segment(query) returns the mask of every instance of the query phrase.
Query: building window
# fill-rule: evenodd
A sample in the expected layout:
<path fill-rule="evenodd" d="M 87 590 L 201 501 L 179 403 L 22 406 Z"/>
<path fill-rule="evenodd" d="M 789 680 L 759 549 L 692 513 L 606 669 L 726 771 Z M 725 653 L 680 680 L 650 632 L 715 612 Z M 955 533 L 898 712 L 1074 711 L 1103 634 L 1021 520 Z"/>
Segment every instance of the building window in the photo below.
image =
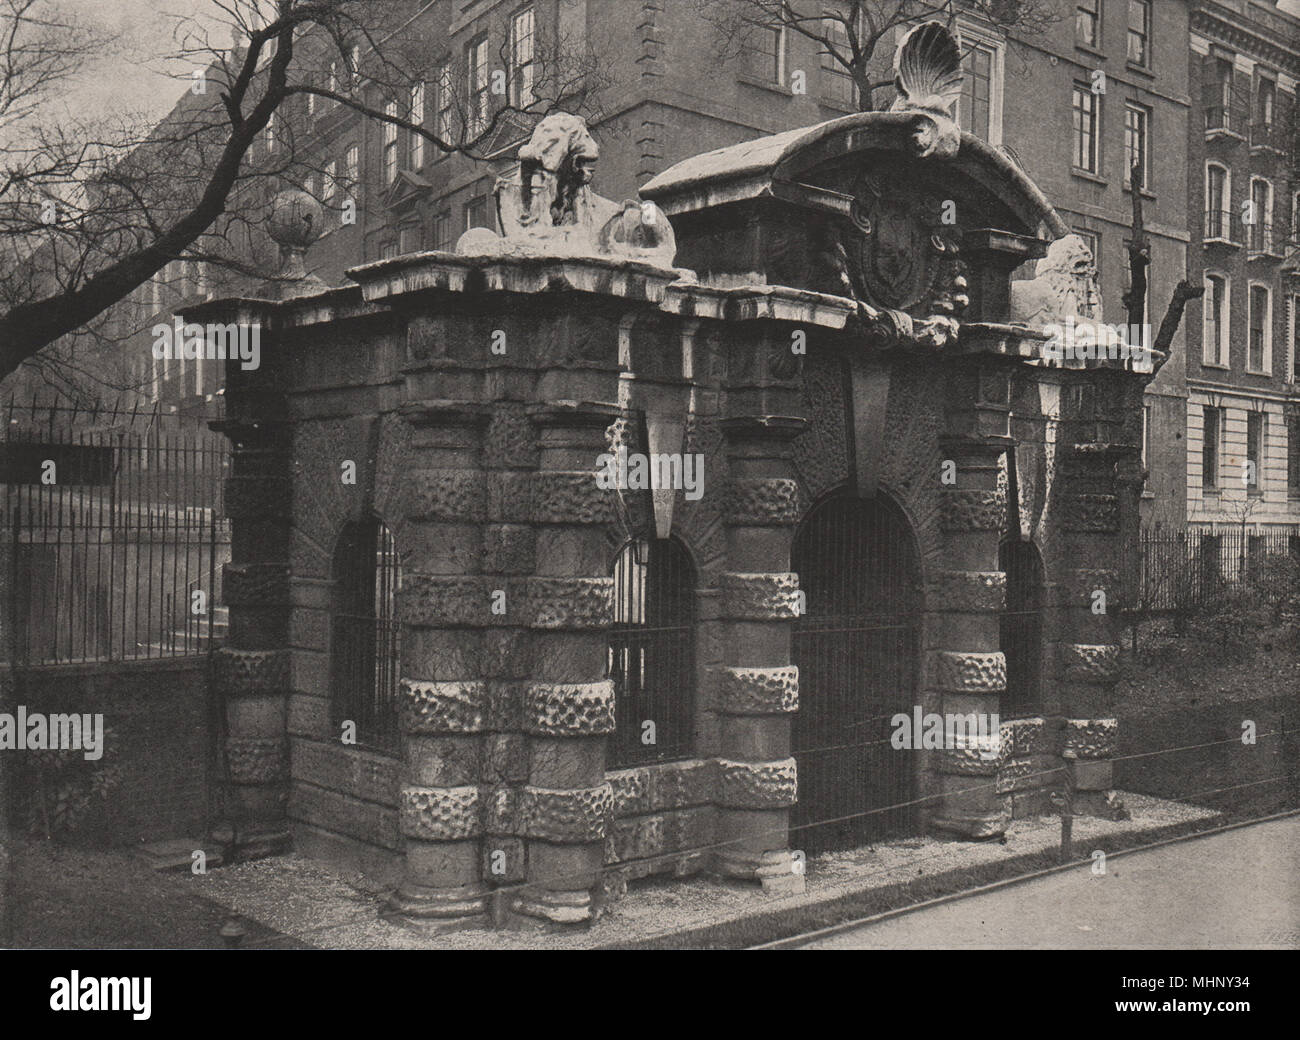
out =
<path fill-rule="evenodd" d="M 330 62 L 327 77 L 327 89 L 334 94 L 339 92 L 339 72 L 337 59 Z M 332 101 L 330 103 L 337 103 Z"/>
<path fill-rule="evenodd" d="M 382 150 L 384 178 L 384 183 L 389 186 L 395 181 L 398 170 L 398 128 L 393 122 L 384 122 L 382 128 Z M 390 99 L 384 104 L 384 115 L 391 118 L 398 118 L 398 102 L 394 99 Z"/>
<path fill-rule="evenodd" d="M 436 132 L 443 141 L 448 142 L 453 141 L 453 78 L 451 65 L 442 65 L 438 71 L 437 84 L 437 127 Z"/>
<path fill-rule="evenodd" d="M 1259 374 L 1271 374 L 1271 295 L 1268 287 L 1256 284 L 1249 287 L 1248 298 L 1248 341 L 1247 370 Z"/>
<path fill-rule="evenodd" d="M 355 144 L 348 147 L 346 151 L 344 164 L 347 183 L 347 191 L 354 194 L 358 189 L 360 182 L 360 158 L 359 147 Z"/>
<path fill-rule="evenodd" d="M 387 240 L 381 247 L 380 255 L 382 260 L 392 259 L 399 255 L 399 244 L 397 240 Z"/>
<path fill-rule="evenodd" d="M 1074 134 L 1073 165 L 1076 169 L 1096 174 L 1098 168 L 1097 136 L 1098 124 L 1098 95 L 1094 94 L 1088 84 L 1075 83 L 1073 90 L 1073 126 Z"/>
<path fill-rule="evenodd" d="M 1246 464 L 1242 475 L 1244 484 L 1249 494 L 1262 495 L 1262 474 L 1265 416 L 1263 412 L 1247 411 Z"/>
<path fill-rule="evenodd" d="M 489 124 L 489 93 L 488 42 L 486 36 L 482 36 L 468 45 L 466 53 L 467 83 L 468 90 L 467 95 L 467 131 L 470 138 L 476 138 L 485 132 Z"/>
<path fill-rule="evenodd" d="M 468 230 L 477 227 L 484 227 L 492 229 L 492 223 L 490 215 L 489 198 L 488 194 L 481 194 L 470 199 L 464 206 L 463 212 L 464 218 L 464 229 Z"/>
<path fill-rule="evenodd" d="M 1099 47 L 1100 35 L 1100 0 L 1080 0 L 1076 7 L 1075 29 L 1077 42 L 1093 48 Z"/>
<path fill-rule="evenodd" d="M 1248 233 L 1248 250 L 1253 253 L 1268 253 L 1271 248 L 1272 192 L 1271 183 L 1261 178 L 1254 178 L 1251 182 Z"/>
<path fill-rule="evenodd" d="M 615 690 L 615 734 L 609 745 L 607 766 L 618 768 L 685 757 L 692 752 L 694 725 L 694 695 L 695 571 L 684 548 L 675 540 L 637 538 L 624 545 L 613 565 L 614 591 L 614 623 L 609 634 L 608 673 Z"/>
<path fill-rule="evenodd" d="M 1204 298 L 1203 347 L 1203 364 L 1227 367 L 1229 341 L 1228 314 L 1228 283 L 1224 276 L 1209 273 L 1206 277 L 1206 290 Z"/>
<path fill-rule="evenodd" d="M 1205 235 L 1208 240 L 1228 241 L 1231 217 L 1230 209 L 1230 184 L 1228 171 L 1225 167 L 1215 164 L 1208 164 L 1206 175 L 1206 230 Z"/>
<path fill-rule="evenodd" d="M 1145 470 L 1149 466 L 1149 448 L 1151 425 L 1151 405 L 1143 405 L 1140 456 L 1141 464 Z"/>
<path fill-rule="evenodd" d="M 858 91 L 851 74 L 844 64 L 834 55 L 848 56 L 851 50 L 848 31 L 843 19 L 832 12 L 823 12 L 822 25 L 822 35 L 829 41 L 830 46 L 824 46 L 820 53 L 821 91 L 824 98 L 838 107 L 846 109 L 856 109 L 858 104 Z"/>
<path fill-rule="evenodd" d="M 1287 489 L 1288 497 L 1292 499 L 1300 499 L 1300 411 L 1293 411 L 1288 414 L 1286 427 L 1287 435 Z"/>
<path fill-rule="evenodd" d="M 511 101 L 516 108 L 525 109 L 536 100 L 534 92 L 535 60 L 535 25 L 534 10 L 530 7 L 515 14 L 511 20 L 510 37 L 510 56 L 511 64 L 510 79 Z"/>
<path fill-rule="evenodd" d="M 1144 67 L 1149 67 L 1151 63 L 1150 45 L 1151 37 L 1151 0 L 1128 0 L 1127 60 L 1133 64 Z"/>
<path fill-rule="evenodd" d="M 412 86 L 410 94 L 410 121 L 414 126 L 425 127 L 426 98 L 425 83 L 419 82 Z M 412 132 L 410 138 L 409 168 L 413 170 L 419 170 L 424 166 L 425 146 L 425 139 L 420 133 Z"/>
<path fill-rule="evenodd" d="M 451 213 L 447 210 L 435 215 L 432 222 L 432 249 L 451 252 L 455 244 Z"/>
<path fill-rule="evenodd" d="M 344 526 L 333 559 L 332 629 L 330 646 L 332 720 L 337 732 L 344 722 L 355 722 L 358 746 L 394 754 L 399 748 L 397 717 L 398 695 L 399 627 L 396 614 L 396 597 L 402 580 L 393 535 L 381 521 L 374 517 Z"/>
<path fill-rule="evenodd" d="M 1092 256 L 1094 268 L 1097 274 L 1098 285 L 1101 283 L 1102 261 L 1102 242 L 1100 233 L 1075 227 L 1071 229 L 1073 233 L 1079 236 L 1085 242 Z"/>
<path fill-rule="evenodd" d="M 339 190 L 337 178 L 337 163 L 334 159 L 325 164 L 322 183 L 322 201 L 327 205 L 333 205 L 336 201 Z"/>
<path fill-rule="evenodd" d="M 1269 127 L 1273 126 L 1276 103 L 1276 83 L 1272 78 L 1260 77 L 1257 89 L 1255 123 L 1262 127 Z"/>
<path fill-rule="evenodd" d="M 986 141 L 990 140 L 993 129 L 995 97 L 995 75 L 997 63 L 997 55 L 994 49 L 981 43 L 973 43 L 968 45 L 962 61 L 964 76 L 958 108 L 958 122 L 962 129 Z"/>
<path fill-rule="evenodd" d="M 1202 469 L 1202 487 L 1206 489 L 1214 489 L 1218 487 L 1219 447 L 1223 412 L 1220 408 L 1205 406 L 1203 410 Z"/>
<path fill-rule="evenodd" d="M 1203 98 L 1205 102 L 1206 130 L 1230 129 L 1234 74 L 1234 63 L 1230 58 L 1218 56 L 1213 59 L 1211 72 L 1203 89 Z"/>
<path fill-rule="evenodd" d="M 1138 167 L 1139 187 L 1150 188 L 1149 171 L 1149 153 L 1150 111 L 1142 106 L 1128 101 L 1125 107 L 1125 184 L 1129 187 L 1133 168 Z"/>
<path fill-rule="evenodd" d="M 418 224 L 409 224 L 399 228 L 399 249 L 401 254 L 407 254 L 420 251 L 423 247 L 422 227 Z"/>
<path fill-rule="evenodd" d="M 276 145 L 276 112 L 272 110 L 264 129 L 264 141 L 265 149 L 268 154 L 274 152 Z"/>
<path fill-rule="evenodd" d="M 760 25 L 751 25 L 748 32 L 744 51 L 747 71 L 753 77 L 766 83 L 782 84 L 783 80 L 783 67 L 785 36 L 784 27 L 771 27 Z"/>
<path fill-rule="evenodd" d="M 1300 382 L 1300 294 L 1291 297 L 1290 312 L 1290 328 L 1289 347 L 1291 356 L 1288 368 L 1292 382 Z"/>

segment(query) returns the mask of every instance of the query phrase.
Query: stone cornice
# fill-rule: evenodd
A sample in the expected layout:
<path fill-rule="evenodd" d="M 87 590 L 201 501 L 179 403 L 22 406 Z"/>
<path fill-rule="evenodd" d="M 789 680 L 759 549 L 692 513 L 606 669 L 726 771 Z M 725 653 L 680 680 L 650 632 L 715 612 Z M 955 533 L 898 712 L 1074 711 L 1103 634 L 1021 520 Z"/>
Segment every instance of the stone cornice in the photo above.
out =
<path fill-rule="evenodd" d="M 1218 42 L 1261 58 L 1294 75 L 1300 75 L 1300 47 L 1293 43 L 1289 46 L 1284 36 L 1253 23 L 1232 21 L 1236 13 L 1216 5 L 1197 6 L 1190 14 L 1190 29 L 1202 33 L 1213 42 Z M 1300 40 L 1300 24 L 1296 24 L 1297 36 L 1292 39 Z"/>

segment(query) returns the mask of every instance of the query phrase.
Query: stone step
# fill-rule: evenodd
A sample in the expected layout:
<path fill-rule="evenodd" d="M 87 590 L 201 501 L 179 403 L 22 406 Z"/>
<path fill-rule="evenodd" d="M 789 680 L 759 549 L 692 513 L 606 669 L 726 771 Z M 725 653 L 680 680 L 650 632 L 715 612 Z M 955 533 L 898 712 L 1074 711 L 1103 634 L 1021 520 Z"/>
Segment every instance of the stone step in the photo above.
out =
<path fill-rule="evenodd" d="M 223 861 L 222 847 L 215 845 L 205 845 L 201 840 L 180 838 L 150 843 L 134 849 L 131 855 L 156 871 L 190 871 L 194 862 L 193 852 L 204 851 L 206 869 L 220 866 Z"/>

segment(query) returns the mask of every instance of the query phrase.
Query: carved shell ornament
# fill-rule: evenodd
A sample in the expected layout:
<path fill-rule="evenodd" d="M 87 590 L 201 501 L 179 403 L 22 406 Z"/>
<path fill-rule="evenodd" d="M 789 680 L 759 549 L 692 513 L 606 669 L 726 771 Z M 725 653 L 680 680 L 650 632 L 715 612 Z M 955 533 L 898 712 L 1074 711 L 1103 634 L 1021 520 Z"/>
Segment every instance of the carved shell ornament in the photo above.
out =
<path fill-rule="evenodd" d="M 895 58 L 897 96 L 890 110 L 917 114 L 913 134 L 917 155 L 921 157 L 950 157 L 956 154 L 960 145 L 960 131 L 953 119 L 954 106 L 960 99 L 963 81 L 960 50 L 951 32 L 939 22 L 929 20 L 909 31 L 899 44 Z"/>

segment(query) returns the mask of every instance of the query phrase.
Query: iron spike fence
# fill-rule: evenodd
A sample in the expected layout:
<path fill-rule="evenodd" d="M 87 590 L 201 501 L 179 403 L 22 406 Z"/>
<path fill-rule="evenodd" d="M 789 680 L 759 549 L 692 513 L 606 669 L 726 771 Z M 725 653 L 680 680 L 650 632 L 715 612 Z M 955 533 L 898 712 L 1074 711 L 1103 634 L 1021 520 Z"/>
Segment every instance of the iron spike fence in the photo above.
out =
<path fill-rule="evenodd" d="M 92 411 L 59 407 L 15 406 L 12 402 L 0 412 L 6 427 L 0 438 L 0 460 L 9 632 L 2 649 L 18 666 L 173 657 L 204 652 L 224 636 L 225 616 L 220 587 L 222 565 L 229 560 L 229 524 L 223 517 L 221 494 L 230 459 L 226 441 L 197 418 L 132 410 Z"/>
<path fill-rule="evenodd" d="M 1212 608 L 1234 592 L 1248 589 L 1267 600 L 1274 592 L 1260 581 L 1271 561 L 1300 558 L 1300 526 L 1272 526 L 1266 529 L 1223 523 L 1174 528 L 1143 529 L 1137 542 L 1125 548 L 1121 571 L 1128 586 L 1124 612 L 1135 617 L 1184 614 Z"/>

